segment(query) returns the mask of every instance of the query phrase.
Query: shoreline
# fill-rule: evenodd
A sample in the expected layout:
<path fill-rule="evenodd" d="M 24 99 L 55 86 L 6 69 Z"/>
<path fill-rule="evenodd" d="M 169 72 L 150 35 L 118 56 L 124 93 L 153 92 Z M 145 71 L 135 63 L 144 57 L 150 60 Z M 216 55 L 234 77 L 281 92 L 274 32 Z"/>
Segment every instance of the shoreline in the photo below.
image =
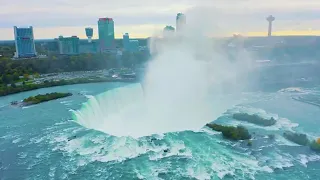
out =
<path fill-rule="evenodd" d="M 80 84 L 100 83 L 105 82 L 126 82 L 130 83 L 138 82 L 138 80 L 136 79 L 113 79 L 107 78 L 89 79 L 86 78 L 82 79 L 73 79 L 71 80 L 53 81 L 47 83 L 35 84 L 26 85 L 22 86 L 12 87 L 7 87 L 0 90 L 0 97 L 19 93 L 24 92 L 30 91 L 38 89 L 54 87 L 58 86 L 62 86 Z"/>

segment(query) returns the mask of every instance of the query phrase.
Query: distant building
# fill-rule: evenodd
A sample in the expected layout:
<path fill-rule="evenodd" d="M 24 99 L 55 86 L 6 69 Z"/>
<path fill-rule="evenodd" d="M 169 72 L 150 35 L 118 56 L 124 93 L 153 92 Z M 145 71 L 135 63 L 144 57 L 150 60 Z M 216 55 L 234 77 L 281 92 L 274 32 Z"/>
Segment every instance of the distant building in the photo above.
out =
<path fill-rule="evenodd" d="M 173 36 L 175 32 L 175 28 L 171 26 L 166 26 L 163 31 L 163 37 L 169 37 Z"/>
<path fill-rule="evenodd" d="M 79 38 L 77 36 L 67 37 L 59 36 L 58 40 L 59 52 L 61 54 L 66 55 L 70 55 L 79 54 Z"/>
<path fill-rule="evenodd" d="M 33 27 L 31 26 L 27 28 L 19 28 L 15 26 L 14 27 L 14 34 L 16 51 L 14 57 L 17 58 L 25 58 L 36 57 L 37 55 L 35 47 L 33 29 Z"/>
<path fill-rule="evenodd" d="M 93 33 L 93 29 L 89 27 L 88 27 L 86 28 L 85 29 L 86 35 L 88 39 L 88 42 L 92 42 Z"/>
<path fill-rule="evenodd" d="M 176 31 L 178 32 L 182 30 L 186 24 L 186 16 L 182 13 L 178 13 L 176 17 Z"/>
<path fill-rule="evenodd" d="M 127 34 L 126 32 L 123 36 L 123 48 L 125 51 L 129 51 L 130 47 L 130 40 L 128 32 Z"/>
<path fill-rule="evenodd" d="M 98 28 L 99 42 L 100 52 L 106 52 L 111 51 L 115 48 L 114 45 L 115 38 L 114 31 L 114 22 L 112 18 L 99 18 L 98 24 Z"/>
<path fill-rule="evenodd" d="M 266 19 L 268 22 L 268 37 L 272 36 L 272 24 L 275 19 L 275 17 L 271 15 L 266 18 Z"/>
<path fill-rule="evenodd" d="M 139 50 L 139 41 L 137 40 L 130 40 L 129 34 L 127 33 L 126 32 L 123 36 L 123 50 L 129 52 L 138 52 Z"/>
<path fill-rule="evenodd" d="M 139 50 L 139 41 L 137 40 L 130 40 L 130 47 L 129 51 L 132 52 L 138 52 Z"/>
<path fill-rule="evenodd" d="M 98 42 L 94 41 L 93 42 L 89 42 L 85 41 L 86 42 L 80 42 L 79 49 L 79 53 L 89 53 L 93 54 L 98 52 Z"/>
<path fill-rule="evenodd" d="M 166 26 L 164 29 L 164 31 L 168 31 L 173 32 L 175 31 L 175 28 L 172 26 Z"/>

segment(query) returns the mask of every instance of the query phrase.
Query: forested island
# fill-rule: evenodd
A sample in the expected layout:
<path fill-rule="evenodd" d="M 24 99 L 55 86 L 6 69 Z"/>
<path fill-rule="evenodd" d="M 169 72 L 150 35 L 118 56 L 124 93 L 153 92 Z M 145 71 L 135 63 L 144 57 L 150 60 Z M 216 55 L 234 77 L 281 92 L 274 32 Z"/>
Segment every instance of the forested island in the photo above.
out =
<path fill-rule="evenodd" d="M 24 106 L 30 105 L 37 104 L 44 102 L 46 102 L 48 101 L 57 99 L 66 97 L 71 96 L 72 96 L 72 93 L 63 93 L 53 92 L 55 93 L 40 94 L 35 96 L 31 96 L 27 98 L 22 101 Z"/>
<path fill-rule="evenodd" d="M 320 152 L 320 138 L 319 138 L 316 140 L 310 141 L 307 136 L 306 134 L 297 133 L 288 131 L 287 131 L 283 133 L 283 136 L 290 141 L 303 146 L 309 146 L 311 150 L 315 151 L 316 152 Z"/>
<path fill-rule="evenodd" d="M 261 126 L 271 126 L 275 124 L 276 124 L 277 121 L 272 117 L 270 119 L 266 119 L 259 116 L 255 114 L 251 115 L 247 113 L 235 113 L 234 115 L 233 113 L 233 118 L 240 121 L 244 121 L 255 124 Z"/>
<path fill-rule="evenodd" d="M 251 138 L 251 136 L 246 128 L 242 126 L 232 127 L 234 126 L 226 126 L 215 124 L 207 124 L 206 126 L 214 130 L 215 131 L 222 132 L 223 137 L 224 137 L 231 140 L 247 140 Z"/>

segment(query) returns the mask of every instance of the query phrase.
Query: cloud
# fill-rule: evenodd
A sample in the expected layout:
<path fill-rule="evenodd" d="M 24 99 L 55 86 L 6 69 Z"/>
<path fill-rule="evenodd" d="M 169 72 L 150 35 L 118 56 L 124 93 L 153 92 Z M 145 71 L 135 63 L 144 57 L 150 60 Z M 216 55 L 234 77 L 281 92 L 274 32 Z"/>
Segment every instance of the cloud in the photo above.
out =
<path fill-rule="evenodd" d="M 198 23 L 201 21 L 212 21 L 209 23 L 203 23 L 215 31 L 228 32 L 264 31 L 266 27 L 265 17 L 270 14 L 274 15 L 276 18 L 274 29 L 277 30 L 320 29 L 319 23 L 315 24 L 311 23 L 320 20 L 320 0 L 263 0 L 178 0 L 137 0 L 133 1 L 123 0 L 54 0 L 47 1 L 39 0 L 1 0 L 0 23 L 0 39 L 10 34 L 2 34 L 14 25 L 21 26 L 33 25 L 35 29 L 37 28 L 57 30 L 61 27 L 74 29 L 79 29 L 85 26 L 96 26 L 98 17 L 110 17 L 114 18 L 116 28 L 139 26 L 144 27 L 148 27 L 153 26 L 158 28 L 164 24 L 175 25 L 175 16 L 177 12 L 185 12 L 187 15 L 188 22 Z M 154 28 L 148 28 L 145 30 L 139 29 L 144 32 L 139 34 L 152 34 L 152 32 L 145 33 L 146 31 Z M 45 33 L 38 36 L 44 37 Z M 48 35 L 47 38 L 53 38 Z"/>
<path fill-rule="evenodd" d="M 131 24 L 147 24 L 151 23 L 158 24 L 164 23 L 169 21 L 173 22 L 175 14 L 181 11 L 185 12 L 195 8 L 202 7 L 218 9 L 226 14 L 246 14 L 251 15 L 257 13 L 259 17 L 264 17 L 269 13 L 280 14 L 283 18 L 302 17 L 305 19 L 319 17 L 319 13 L 317 11 L 320 6 L 320 1 L 316 0 L 270 0 L 266 1 L 258 0 L 174 0 L 137 0 L 133 1 L 123 0 L 70 0 L 52 0 L 48 1 L 38 0 L 2 0 L 0 15 L 1 16 L 0 23 L 2 27 L 10 27 L 21 24 L 31 24 L 38 27 L 55 26 L 81 26 L 87 24 L 95 24 L 99 17 L 113 17 L 120 25 Z"/>

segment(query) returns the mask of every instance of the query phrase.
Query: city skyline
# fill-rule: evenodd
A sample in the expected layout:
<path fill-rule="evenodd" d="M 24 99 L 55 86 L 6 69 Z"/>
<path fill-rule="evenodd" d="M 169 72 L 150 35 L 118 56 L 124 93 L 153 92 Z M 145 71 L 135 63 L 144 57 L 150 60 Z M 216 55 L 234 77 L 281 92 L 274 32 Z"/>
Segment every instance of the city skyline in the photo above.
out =
<path fill-rule="evenodd" d="M 152 0 L 148 1 L 144 0 L 138 0 L 134 2 L 129 2 L 122 0 L 116 2 L 97 0 L 89 3 L 83 0 L 63 2 L 59 0 L 54 0 L 44 3 L 38 0 L 25 1 L 19 0 L 12 2 L 5 0 L 2 4 L 3 9 L 0 13 L 1 18 L 0 21 L 0 40 L 13 40 L 12 27 L 16 25 L 21 27 L 30 26 L 34 27 L 35 35 L 35 39 L 48 39 L 57 37 L 60 35 L 68 36 L 77 35 L 82 39 L 86 38 L 83 28 L 92 27 L 97 33 L 96 19 L 100 17 L 112 17 L 116 22 L 115 26 L 116 38 L 121 38 L 125 32 L 130 32 L 131 38 L 146 38 L 162 30 L 165 25 L 175 25 L 174 13 L 184 12 L 188 18 L 198 19 L 205 16 L 207 21 L 216 22 L 209 25 L 215 30 L 215 36 L 230 36 L 235 33 L 251 36 L 266 36 L 267 23 L 264 21 L 266 16 L 271 14 L 277 17 L 273 30 L 273 35 L 320 35 L 320 16 L 318 10 L 320 7 L 320 2 L 316 0 L 310 0 L 307 2 L 300 0 L 285 0 L 280 1 L 272 0 L 268 1 L 268 4 L 250 0 L 240 2 L 233 0 L 226 1 L 220 0 L 183 0 L 169 1 L 165 0 L 160 2 Z M 95 33 L 93 39 L 97 39 L 99 34 Z M 219 26 L 220 30 L 218 32 L 216 26 Z"/>
<path fill-rule="evenodd" d="M 81 39 L 87 39 L 87 37 L 84 31 L 84 29 L 88 26 L 84 26 L 82 27 L 70 27 L 60 28 L 52 33 L 51 31 L 46 28 L 40 28 L 34 27 L 34 34 L 35 40 L 42 39 L 53 39 L 59 37 L 60 35 L 68 37 L 73 36 L 77 36 Z M 310 30 L 306 30 L 294 31 L 295 30 L 272 31 L 272 36 L 320 36 L 320 30 L 316 30 L 308 29 Z M 245 33 L 237 32 L 231 32 L 225 35 L 215 36 L 213 37 L 231 37 L 235 34 L 240 34 L 244 36 L 253 37 L 258 37 L 267 36 L 268 34 L 267 30 L 268 26 L 266 24 L 265 26 L 265 31 L 254 31 Z M 135 39 L 144 39 L 152 36 L 154 33 L 147 34 L 137 33 L 129 33 L 134 35 L 130 36 Z M 13 27 L 7 29 L 8 33 L 8 34 L 12 34 L 9 39 L 0 38 L 0 42 L 1 40 L 8 41 L 14 41 L 14 38 Z M 115 26 L 115 39 L 122 39 L 123 35 L 126 31 L 117 32 L 117 28 Z M 94 40 L 98 40 L 98 28 L 94 27 L 93 27 L 93 31 L 95 32 L 92 38 Z M 167 25 L 165 24 L 161 25 L 159 25 L 159 28 L 157 25 L 157 31 L 159 32 Z M 71 33 L 58 33 L 61 32 L 65 32 L 64 29 L 71 29 Z M 47 33 L 51 35 L 48 36 L 40 36 L 38 35 L 43 33 Z M 148 27 L 146 28 L 150 29 L 154 29 L 156 28 Z M 129 31 L 127 32 L 135 32 L 133 31 L 127 30 Z M 27 26 L 20 26 L 23 27 L 29 27 Z M 54 35 L 57 34 L 57 36 Z"/>

